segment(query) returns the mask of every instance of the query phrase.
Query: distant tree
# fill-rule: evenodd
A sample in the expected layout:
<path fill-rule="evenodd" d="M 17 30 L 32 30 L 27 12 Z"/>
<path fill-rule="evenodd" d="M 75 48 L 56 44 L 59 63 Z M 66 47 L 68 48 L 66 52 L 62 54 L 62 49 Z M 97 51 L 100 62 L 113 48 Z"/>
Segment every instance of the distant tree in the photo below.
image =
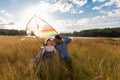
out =
<path fill-rule="evenodd" d="M 65 35 L 77 37 L 120 37 L 120 28 L 106 28 L 104 29 L 98 29 L 84 30 L 79 32 L 75 31 L 74 32 L 70 34 L 71 33 L 64 33 Z"/>
<path fill-rule="evenodd" d="M 19 35 L 26 35 L 26 31 L 24 30 L 19 31 L 17 30 L 12 30 L 0 29 L 0 35 L 8 35 L 12 36 Z"/>

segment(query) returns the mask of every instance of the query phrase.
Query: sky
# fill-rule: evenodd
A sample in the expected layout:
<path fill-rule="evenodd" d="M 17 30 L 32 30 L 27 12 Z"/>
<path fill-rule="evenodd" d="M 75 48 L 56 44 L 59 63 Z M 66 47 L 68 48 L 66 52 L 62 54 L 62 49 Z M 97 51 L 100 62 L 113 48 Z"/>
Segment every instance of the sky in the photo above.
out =
<path fill-rule="evenodd" d="M 36 15 L 48 22 L 51 25 L 59 32 L 69 32 L 85 30 L 89 29 L 104 28 L 109 28 L 120 27 L 120 0 L 0 0 L 0 29 L 13 29 L 24 30 L 26 27 L 26 25 L 31 18 L 35 15 Z"/>

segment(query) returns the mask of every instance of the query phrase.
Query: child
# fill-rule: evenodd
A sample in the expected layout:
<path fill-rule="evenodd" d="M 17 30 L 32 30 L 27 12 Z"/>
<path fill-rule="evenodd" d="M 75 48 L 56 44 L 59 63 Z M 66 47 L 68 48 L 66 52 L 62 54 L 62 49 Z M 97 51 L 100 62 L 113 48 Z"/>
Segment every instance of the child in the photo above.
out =
<path fill-rule="evenodd" d="M 45 42 L 45 46 L 42 51 L 42 52 L 39 53 L 32 61 L 32 62 L 36 62 L 34 63 L 39 62 L 41 56 L 43 59 L 48 59 L 53 58 L 54 54 L 55 52 L 56 54 L 56 49 L 55 48 L 52 44 L 52 41 L 49 39 L 48 38 Z"/>
<path fill-rule="evenodd" d="M 47 39 L 45 45 L 46 45 L 42 52 L 43 59 L 44 57 L 46 59 L 53 58 L 54 53 L 56 53 L 56 49 L 55 48 L 52 44 L 52 41 L 49 39 Z"/>

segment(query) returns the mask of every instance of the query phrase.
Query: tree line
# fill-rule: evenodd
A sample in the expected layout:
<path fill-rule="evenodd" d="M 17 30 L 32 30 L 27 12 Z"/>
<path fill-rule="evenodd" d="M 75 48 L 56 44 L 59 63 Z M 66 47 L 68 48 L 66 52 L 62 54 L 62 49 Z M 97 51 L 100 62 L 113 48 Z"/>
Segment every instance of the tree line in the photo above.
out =
<path fill-rule="evenodd" d="M 104 29 L 94 29 L 86 30 L 78 31 L 80 32 L 75 31 L 72 33 L 61 33 L 67 36 L 76 37 L 120 37 L 120 28 L 106 28 Z M 22 35 L 27 35 L 25 30 L 12 30 L 0 29 L 0 35 L 9 35 L 7 36 L 11 35 L 9 36 Z"/>
<path fill-rule="evenodd" d="M 0 29 L 0 35 L 6 35 L 11 36 L 22 35 L 26 35 L 26 31 L 24 30 L 10 30 L 4 29 Z"/>
<path fill-rule="evenodd" d="M 65 35 L 75 37 L 120 37 L 120 28 L 106 28 L 104 29 L 93 29 L 80 31 L 79 32 L 75 31 L 72 33 L 62 33 Z"/>

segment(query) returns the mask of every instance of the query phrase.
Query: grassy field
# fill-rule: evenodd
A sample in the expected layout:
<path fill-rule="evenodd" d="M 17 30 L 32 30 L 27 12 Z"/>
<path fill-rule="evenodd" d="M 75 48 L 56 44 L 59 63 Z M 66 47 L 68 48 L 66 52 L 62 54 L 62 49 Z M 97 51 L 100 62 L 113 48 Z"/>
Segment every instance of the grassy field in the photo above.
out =
<path fill-rule="evenodd" d="M 31 59 L 35 57 L 39 52 L 41 49 L 41 44 L 38 43 L 36 39 L 32 39 L 28 38 L 26 40 L 22 41 L 20 41 L 20 39 L 21 37 L 14 36 L 16 37 L 7 37 L 1 36 L 0 39 L 0 80 L 43 80 L 39 77 L 38 73 L 43 72 L 40 74 L 44 75 L 42 77 L 43 78 L 44 76 L 45 80 L 70 80 L 69 77 L 70 72 L 69 71 L 65 66 L 60 64 L 58 59 L 56 55 L 51 64 L 47 64 L 42 61 L 41 62 L 37 67 L 35 64 L 30 64 Z M 81 39 L 73 39 L 73 40 L 69 45 L 69 52 L 72 58 L 73 70 L 73 74 L 72 72 L 73 78 L 75 80 L 120 80 L 120 40 L 102 39 L 93 39 L 89 40 Z"/>

